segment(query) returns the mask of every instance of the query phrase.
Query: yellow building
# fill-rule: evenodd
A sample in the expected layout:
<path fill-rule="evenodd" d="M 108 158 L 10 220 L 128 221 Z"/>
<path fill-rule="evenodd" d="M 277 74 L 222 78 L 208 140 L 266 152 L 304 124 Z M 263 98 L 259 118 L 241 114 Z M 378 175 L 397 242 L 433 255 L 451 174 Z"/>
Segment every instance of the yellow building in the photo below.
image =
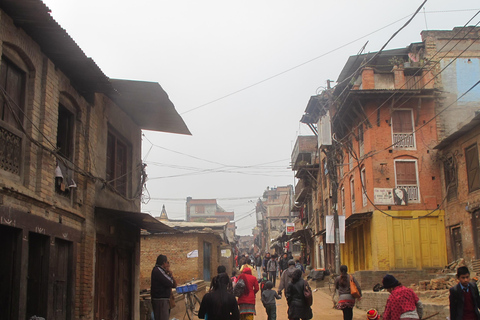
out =
<path fill-rule="evenodd" d="M 355 214 L 346 219 L 345 244 L 341 244 L 341 262 L 349 267 L 349 272 L 363 270 L 382 271 L 394 270 L 440 268 L 447 264 L 444 218 L 444 210 L 429 211 L 425 210 L 399 211 L 383 211 L 376 210 L 372 213 Z"/>

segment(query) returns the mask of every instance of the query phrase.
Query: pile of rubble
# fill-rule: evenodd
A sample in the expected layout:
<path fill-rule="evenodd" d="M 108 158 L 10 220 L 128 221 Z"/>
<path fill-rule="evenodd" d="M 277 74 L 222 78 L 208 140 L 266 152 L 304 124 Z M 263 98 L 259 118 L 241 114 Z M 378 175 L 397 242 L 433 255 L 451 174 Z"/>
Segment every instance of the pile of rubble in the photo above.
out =
<path fill-rule="evenodd" d="M 457 268 L 466 265 L 464 259 L 462 258 L 451 263 L 444 269 L 440 271 L 435 279 L 418 281 L 418 284 L 414 284 L 409 287 L 418 293 L 418 291 L 441 290 L 446 290 L 457 284 L 456 272 Z"/>
<path fill-rule="evenodd" d="M 448 275 L 443 277 L 437 278 L 430 280 L 423 280 L 418 282 L 420 283 L 411 285 L 410 288 L 416 291 L 439 290 L 441 290 L 448 289 L 457 284 L 456 276 L 452 275 Z"/>

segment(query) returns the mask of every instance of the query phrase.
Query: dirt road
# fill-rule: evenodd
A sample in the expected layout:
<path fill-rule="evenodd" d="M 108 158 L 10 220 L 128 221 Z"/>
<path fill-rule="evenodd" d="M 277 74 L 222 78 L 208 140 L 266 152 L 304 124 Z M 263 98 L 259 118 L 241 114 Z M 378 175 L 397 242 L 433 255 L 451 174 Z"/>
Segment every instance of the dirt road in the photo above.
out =
<path fill-rule="evenodd" d="M 312 307 L 313 309 L 313 319 L 330 320 L 339 320 L 343 319 L 343 313 L 339 310 L 333 309 L 333 304 L 330 296 L 322 290 L 318 290 L 313 293 L 314 298 Z M 277 300 L 277 320 L 287 320 L 287 305 L 286 300 L 283 295 L 281 300 Z M 267 316 L 264 308 L 261 302 L 260 296 L 260 292 L 255 296 L 257 297 L 256 306 L 256 310 L 257 314 L 254 320 L 267 320 Z M 365 320 L 366 318 L 364 311 L 358 309 L 354 309 L 354 320 Z"/>

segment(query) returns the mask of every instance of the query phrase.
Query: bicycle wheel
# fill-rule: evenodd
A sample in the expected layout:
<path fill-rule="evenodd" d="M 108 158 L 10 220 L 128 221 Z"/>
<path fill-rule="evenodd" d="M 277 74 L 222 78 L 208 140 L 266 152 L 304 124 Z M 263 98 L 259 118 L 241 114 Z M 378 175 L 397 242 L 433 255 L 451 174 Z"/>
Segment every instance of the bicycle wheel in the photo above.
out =
<path fill-rule="evenodd" d="M 198 316 L 198 312 L 200 307 L 201 302 L 199 298 L 197 297 L 195 293 L 194 292 L 191 296 L 193 301 L 192 308 L 193 311 L 192 311 L 195 316 Z"/>
<path fill-rule="evenodd" d="M 186 304 L 186 311 L 187 315 L 190 320 L 193 320 L 195 316 L 198 316 L 198 312 L 200 307 L 200 300 L 194 293 L 190 293 L 185 296 Z"/>

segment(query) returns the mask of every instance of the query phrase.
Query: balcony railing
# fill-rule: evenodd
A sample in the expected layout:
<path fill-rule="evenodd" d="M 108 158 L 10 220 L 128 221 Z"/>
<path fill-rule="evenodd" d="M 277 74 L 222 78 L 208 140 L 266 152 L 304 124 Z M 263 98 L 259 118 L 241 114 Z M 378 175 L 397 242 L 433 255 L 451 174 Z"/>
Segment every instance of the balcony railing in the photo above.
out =
<path fill-rule="evenodd" d="M 393 144 L 395 149 L 406 149 L 415 148 L 415 137 L 413 133 L 393 133 L 393 138 L 392 136 Z"/>
<path fill-rule="evenodd" d="M 408 201 L 411 202 L 417 202 L 420 200 L 419 197 L 419 189 L 417 185 L 407 185 L 409 186 L 402 185 L 404 186 L 398 185 L 397 188 L 404 189 L 407 191 L 408 197 Z"/>

